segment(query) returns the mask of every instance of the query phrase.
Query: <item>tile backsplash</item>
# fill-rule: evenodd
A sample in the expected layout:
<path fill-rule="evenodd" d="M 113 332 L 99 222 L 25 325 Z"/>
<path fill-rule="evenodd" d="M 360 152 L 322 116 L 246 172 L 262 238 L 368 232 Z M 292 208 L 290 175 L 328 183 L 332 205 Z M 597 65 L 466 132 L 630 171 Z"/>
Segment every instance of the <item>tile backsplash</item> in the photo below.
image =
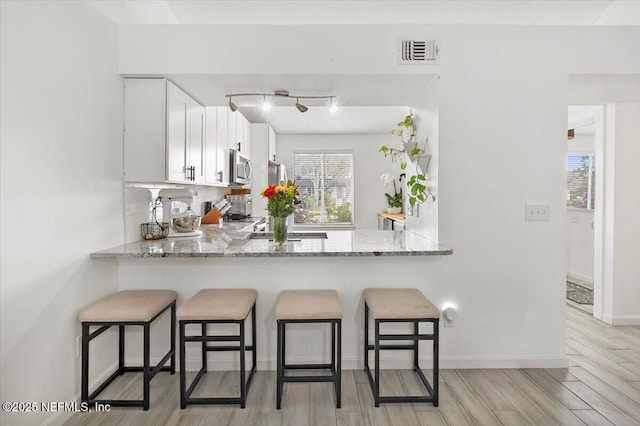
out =
<path fill-rule="evenodd" d="M 140 229 L 140 224 L 153 221 L 152 214 L 152 210 L 159 191 L 164 188 L 182 188 L 185 186 L 165 184 L 142 184 L 126 183 L 124 190 L 125 224 L 125 243 L 129 243 L 141 240 Z M 196 214 L 203 215 L 204 202 L 221 200 L 228 191 L 228 188 L 204 187 L 196 188 L 187 188 L 195 191 L 194 200 L 191 207 Z M 162 222 L 162 206 L 159 206 L 156 210 L 157 220 Z M 178 203 L 182 212 L 187 208 L 186 204 Z"/>

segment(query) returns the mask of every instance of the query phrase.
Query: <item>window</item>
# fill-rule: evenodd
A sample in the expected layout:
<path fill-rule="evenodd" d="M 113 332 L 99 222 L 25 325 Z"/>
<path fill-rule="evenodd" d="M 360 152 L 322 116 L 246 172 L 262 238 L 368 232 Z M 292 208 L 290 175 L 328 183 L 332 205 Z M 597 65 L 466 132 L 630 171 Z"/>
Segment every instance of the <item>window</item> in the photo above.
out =
<path fill-rule="evenodd" d="M 294 176 L 299 188 L 301 204 L 295 215 L 294 224 L 336 224 L 349 225 L 353 224 L 353 153 L 348 151 L 307 151 L 303 152 L 294 152 Z"/>
<path fill-rule="evenodd" d="M 595 175 L 595 155 L 591 154 L 587 155 L 579 154 L 569 154 L 567 162 L 567 207 L 587 209 L 594 209 Z"/>

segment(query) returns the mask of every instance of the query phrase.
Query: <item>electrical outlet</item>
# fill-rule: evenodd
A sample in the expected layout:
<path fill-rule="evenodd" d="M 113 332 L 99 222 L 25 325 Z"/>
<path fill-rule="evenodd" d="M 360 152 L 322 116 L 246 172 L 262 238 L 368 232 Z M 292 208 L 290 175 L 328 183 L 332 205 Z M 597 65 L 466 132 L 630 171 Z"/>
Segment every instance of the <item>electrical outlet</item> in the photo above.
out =
<path fill-rule="evenodd" d="M 82 340 L 81 335 L 78 335 L 76 339 L 76 356 L 78 359 L 81 355 L 82 345 Z"/>
<path fill-rule="evenodd" d="M 525 221 L 549 221 L 549 205 L 533 205 L 527 204 L 525 207 Z"/>

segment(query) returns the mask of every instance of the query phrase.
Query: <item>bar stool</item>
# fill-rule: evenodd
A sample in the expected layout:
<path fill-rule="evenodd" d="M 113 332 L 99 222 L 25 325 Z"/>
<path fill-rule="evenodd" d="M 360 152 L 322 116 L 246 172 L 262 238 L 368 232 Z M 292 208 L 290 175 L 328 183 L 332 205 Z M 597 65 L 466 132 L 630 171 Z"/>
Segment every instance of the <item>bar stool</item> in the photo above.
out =
<path fill-rule="evenodd" d="M 127 290 L 110 295 L 88 306 L 79 313 L 79 320 L 82 325 L 82 361 L 81 384 L 81 400 L 91 406 L 96 403 L 107 404 L 114 406 L 141 406 L 144 410 L 148 410 L 150 398 L 149 394 L 150 382 L 158 371 L 170 371 L 171 375 L 175 373 L 175 321 L 177 292 L 170 290 Z M 117 370 L 99 386 L 93 393 L 89 394 L 89 342 L 116 324 L 119 328 L 119 365 Z M 127 372 L 143 372 L 143 400 L 99 400 L 95 398 L 119 376 Z M 150 363 L 150 324 L 171 307 L 171 343 L 170 349 L 158 364 L 151 370 Z M 125 326 L 143 326 L 143 366 L 129 367 L 125 366 L 124 356 L 125 350 Z M 90 327 L 99 326 L 97 330 L 90 332 Z M 163 366 L 170 359 L 170 366 Z"/>
<path fill-rule="evenodd" d="M 240 404 L 241 408 L 245 408 L 247 395 L 256 369 L 256 307 L 257 291 L 253 289 L 205 289 L 200 291 L 177 310 L 180 332 L 180 404 L 182 410 L 189 404 Z M 207 353 L 211 351 L 239 351 L 240 363 L 240 397 L 229 397 L 191 398 L 192 393 L 201 379 L 207 371 Z M 201 342 L 202 366 L 187 390 L 186 383 L 186 342 Z M 237 324 L 240 332 L 236 335 L 208 335 L 207 324 Z M 251 311 L 252 319 L 252 344 L 247 346 L 245 342 L 245 323 Z M 187 324 L 200 324 L 201 330 L 200 334 L 186 336 L 185 332 Z M 248 378 L 245 383 L 246 351 L 252 351 L 252 367 Z M 238 345 L 209 345 L 208 342 L 238 342 Z"/>
<path fill-rule="evenodd" d="M 281 404 L 284 382 L 333 382 L 335 386 L 336 407 L 341 408 L 341 321 L 343 314 L 338 295 L 335 290 L 293 290 L 281 292 L 275 309 L 275 315 L 277 322 L 277 409 L 281 409 Z M 287 364 L 285 348 L 286 338 L 286 325 L 293 323 L 331 323 L 331 364 Z M 286 376 L 286 371 L 296 369 L 330 369 L 332 374 L 321 376 Z"/>
<path fill-rule="evenodd" d="M 365 368 L 373 393 L 375 406 L 379 407 L 379 403 L 398 403 L 433 402 L 434 406 L 438 407 L 438 346 L 439 310 L 418 289 L 412 288 L 395 289 L 389 288 L 369 288 L 364 290 L 365 310 L 365 325 L 364 348 Z M 413 350 L 413 368 L 428 392 L 429 396 L 380 396 L 380 350 Z M 431 386 L 419 366 L 419 340 L 433 340 L 433 385 Z M 380 325 L 384 323 L 406 323 L 413 323 L 413 334 L 380 334 Z M 375 322 L 375 332 L 374 345 L 369 344 L 369 311 Z M 419 323 L 428 322 L 433 323 L 433 334 L 419 334 Z M 375 350 L 375 380 L 371 375 L 368 356 L 370 350 Z M 408 341 L 414 341 L 410 344 L 380 344 L 384 341 Z"/>

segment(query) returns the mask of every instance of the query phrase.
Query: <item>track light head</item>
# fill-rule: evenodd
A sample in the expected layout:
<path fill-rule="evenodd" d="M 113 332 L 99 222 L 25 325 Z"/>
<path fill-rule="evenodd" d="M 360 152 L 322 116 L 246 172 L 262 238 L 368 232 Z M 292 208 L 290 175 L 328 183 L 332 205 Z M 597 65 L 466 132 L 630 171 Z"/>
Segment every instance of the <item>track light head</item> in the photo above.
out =
<path fill-rule="evenodd" d="M 229 101 L 229 107 L 232 112 L 236 112 L 238 109 L 238 107 L 232 102 L 232 98 L 230 96 Z"/>
<path fill-rule="evenodd" d="M 297 98 L 296 97 L 296 102 L 295 106 L 298 110 L 299 112 L 303 113 L 307 111 L 308 111 L 308 107 L 299 103 L 299 99 Z"/>

